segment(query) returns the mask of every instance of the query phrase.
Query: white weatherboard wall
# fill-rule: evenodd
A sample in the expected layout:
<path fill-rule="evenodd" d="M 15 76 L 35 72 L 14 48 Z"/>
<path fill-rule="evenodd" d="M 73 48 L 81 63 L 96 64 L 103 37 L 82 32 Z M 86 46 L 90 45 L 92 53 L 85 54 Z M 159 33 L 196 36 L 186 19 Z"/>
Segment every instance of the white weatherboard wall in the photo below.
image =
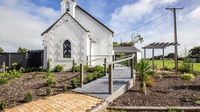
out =
<path fill-rule="evenodd" d="M 97 42 L 92 44 L 92 59 L 101 58 L 107 58 L 108 60 L 108 62 L 110 62 L 112 61 L 112 57 L 113 53 L 112 54 L 113 49 L 113 45 L 112 43 L 113 41 L 113 37 L 111 32 L 109 31 L 99 23 L 88 15 L 78 8 L 76 8 L 75 19 L 81 24 L 88 30 L 90 31 L 90 37 L 93 41 Z M 94 65 L 104 62 L 102 60 L 99 62 L 93 62 Z M 90 55 L 89 48 L 87 53 L 88 57 Z M 89 44 L 91 43 L 87 43 Z M 87 45 L 89 46 L 91 45 Z"/>

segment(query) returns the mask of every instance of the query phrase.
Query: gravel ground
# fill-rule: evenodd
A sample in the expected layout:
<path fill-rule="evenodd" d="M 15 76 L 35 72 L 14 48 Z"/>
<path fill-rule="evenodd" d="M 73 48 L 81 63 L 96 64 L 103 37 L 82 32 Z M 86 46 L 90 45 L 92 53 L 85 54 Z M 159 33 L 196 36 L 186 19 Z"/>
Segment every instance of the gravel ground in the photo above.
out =
<path fill-rule="evenodd" d="M 200 106 L 200 105 L 194 102 L 194 101 L 196 97 L 200 97 L 200 76 L 197 76 L 195 81 L 192 82 L 189 86 L 188 90 L 187 91 L 186 87 L 183 82 L 180 78 L 179 76 L 175 76 L 172 74 L 167 76 L 166 76 L 161 79 L 162 78 L 155 78 L 155 86 L 153 87 L 148 87 L 148 92 L 146 95 L 141 93 L 139 89 L 139 82 L 136 82 L 136 83 L 133 88 L 132 88 L 128 91 L 119 97 L 110 104 L 110 106 Z M 187 101 L 182 101 L 179 99 L 184 97 L 188 98 L 187 99 Z"/>
<path fill-rule="evenodd" d="M 47 86 L 44 85 L 46 81 L 47 80 L 43 78 L 43 74 L 45 73 L 37 73 L 37 76 L 34 78 L 30 75 L 34 73 L 25 73 L 27 74 L 23 74 L 23 77 L 16 79 L 13 80 L 7 84 L 3 85 L 0 85 L 0 102 L 4 102 L 7 104 L 7 108 L 9 108 L 14 107 L 23 103 L 23 99 L 27 92 L 30 91 L 32 92 L 34 96 L 34 100 L 38 100 L 37 99 L 46 97 L 45 94 L 45 93 Z M 66 84 L 70 87 L 70 79 L 71 79 L 77 76 L 77 74 L 74 74 L 70 72 L 59 72 L 61 73 L 56 73 L 55 72 L 54 77 L 57 81 L 57 84 L 55 84 L 51 85 L 51 86 L 54 91 L 53 95 L 54 95 L 65 92 L 65 91 L 62 90 L 63 85 Z"/>

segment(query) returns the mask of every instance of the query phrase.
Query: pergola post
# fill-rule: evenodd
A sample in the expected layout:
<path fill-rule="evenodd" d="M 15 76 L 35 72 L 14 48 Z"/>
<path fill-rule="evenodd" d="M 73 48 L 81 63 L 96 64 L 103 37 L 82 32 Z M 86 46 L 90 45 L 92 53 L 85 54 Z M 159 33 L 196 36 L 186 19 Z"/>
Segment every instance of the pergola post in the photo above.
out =
<path fill-rule="evenodd" d="M 110 64 L 109 67 L 109 75 L 108 88 L 109 93 L 112 94 L 113 92 L 113 64 Z"/>
<path fill-rule="evenodd" d="M 164 48 L 162 49 L 163 55 L 162 59 L 163 61 L 163 70 L 165 66 L 164 57 Z"/>
<path fill-rule="evenodd" d="M 154 47 L 152 50 L 152 68 L 154 72 Z"/>

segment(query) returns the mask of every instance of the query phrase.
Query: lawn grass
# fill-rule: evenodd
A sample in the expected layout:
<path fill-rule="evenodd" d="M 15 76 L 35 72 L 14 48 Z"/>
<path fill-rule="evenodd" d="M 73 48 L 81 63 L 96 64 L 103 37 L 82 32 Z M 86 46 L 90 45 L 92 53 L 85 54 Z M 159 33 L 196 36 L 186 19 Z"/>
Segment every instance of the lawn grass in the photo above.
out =
<path fill-rule="evenodd" d="M 165 60 L 165 67 L 166 67 L 172 70 L 174 69 L 174 60 Z M 155 64 L 156 68 L 160 69 L 163 68 L 163 64 L 162 60 L 155 60 Z M 200 72 L 200 63 L 195 63 L 193 64 L 194 70 L 195 71 L 196 71 Z M 179 61 L 179 64 L 182 64 L 183 62 L 184 61 Z M 152 60 L 149 60 L 151 65 L 152 65 Z"/>

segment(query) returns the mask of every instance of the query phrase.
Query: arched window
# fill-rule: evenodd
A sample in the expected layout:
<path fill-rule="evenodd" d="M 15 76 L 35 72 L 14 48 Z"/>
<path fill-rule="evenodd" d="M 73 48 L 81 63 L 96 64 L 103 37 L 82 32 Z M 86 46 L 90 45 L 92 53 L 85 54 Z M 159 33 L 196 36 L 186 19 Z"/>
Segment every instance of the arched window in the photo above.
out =
<path fill-rule="evenodd" d="M 67 40 L 63 43 L 63 57 L 66 58 L 71 58 L 71 42 Z"/>

